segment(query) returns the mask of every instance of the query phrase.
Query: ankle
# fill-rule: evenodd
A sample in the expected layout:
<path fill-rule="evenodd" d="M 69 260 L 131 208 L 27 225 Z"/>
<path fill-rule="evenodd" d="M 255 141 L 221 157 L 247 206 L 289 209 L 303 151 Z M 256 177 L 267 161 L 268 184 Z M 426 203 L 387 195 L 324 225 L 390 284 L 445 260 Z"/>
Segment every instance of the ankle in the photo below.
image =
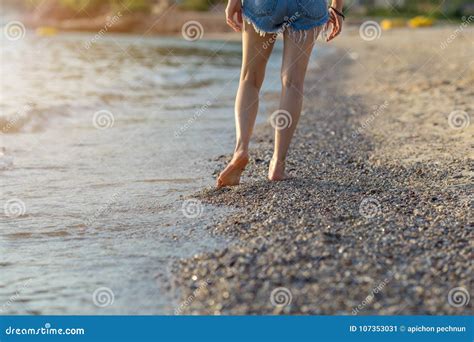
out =
<path fill-rule="evenodd" d="M 239 158 L 237 159 L 243 158 L 247 158 L 248 160 L 249 154 L 248 150 L 244 149 L 235 149 L 233 154 L 234 158 Z"/>
<path fill-rule="evenodd" d="M 286 160 L 284 159 L 278 158 L 275 156 L 273 156 L 270 163 L 274 166 L 283 167 L 285 166 Z"/>

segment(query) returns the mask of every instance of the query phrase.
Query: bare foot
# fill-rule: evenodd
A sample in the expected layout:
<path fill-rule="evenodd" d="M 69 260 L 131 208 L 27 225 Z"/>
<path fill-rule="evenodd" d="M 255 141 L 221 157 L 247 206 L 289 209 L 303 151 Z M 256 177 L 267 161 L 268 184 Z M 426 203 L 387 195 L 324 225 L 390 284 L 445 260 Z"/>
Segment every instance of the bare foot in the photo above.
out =
<path fill-rule="evenodd" d="M 284 180 L 288 178 L 286 175 L 285 170 L 285 162 L 283 161 L 277 161 L 276 159 L 272 159 L 270 163 L 269 169 L 268 178 L 271 181 L 280 181 Z"/>
<path fill-rule="evenodd" d="M 231 161 L 227 166 L 220 174 L 217 180 L 217 185 L 216 183 L 217 188 L 221 188 L 221 187 L 238 185 L 240 183 L 240 179 L 241 175 L 245 168 L 249 160 L 248 154 L 235 154 Z"/>

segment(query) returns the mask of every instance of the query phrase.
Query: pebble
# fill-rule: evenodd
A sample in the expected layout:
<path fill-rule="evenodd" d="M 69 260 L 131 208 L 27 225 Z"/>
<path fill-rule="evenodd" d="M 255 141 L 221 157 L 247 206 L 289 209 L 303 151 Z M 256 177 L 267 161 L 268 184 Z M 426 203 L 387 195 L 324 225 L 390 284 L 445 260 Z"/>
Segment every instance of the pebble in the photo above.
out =
<path fill-rule="evenodd" d="M 273 148 L 273 137 L 267 126 L 255 130 L 259 144 L 251 151 L 254 162 L 250 163 L 240 186 L 230 189 L 206 189 L 195 195 L 201 201 L 212 204 L 233 206 L 237 210 L 208 229 L 235 239 L 225 251 L 208 252 L 180 262 L 176 278 L 184 300 L 192 294 L 198 274 L 212 281 L 204 293 L 183 310 L 189 314 L 350 314 L 377 286 L 381 289 L 372 303 L 367 305 L 359 314 L 391 314 L 470 315 L 469 306 L 457 307 L 450 306 L 445 296 L 451 288 L 471 283 L 469 214 L 468 184 L 450 183 L 468 173 L 472 163 L 468 158 L 457 158 L 459 154 L 446 139 L 452 131 L 438 131 L 436 140 L 430 135 L 408 135 L 401 141 L 404 131 L 396 128 L 414 124 L 400 119 L 400 112 L 420 113 L 422 118 L 452 111 L 448 100 L 445 108 L 409 108 L 415 104 L 402 100 L 416 91 L 416 96 L 428 94 L 430 85 L 436 83 L 434 78 L 452 80 L 452 73 L 440 62 L 419 70 L 416 64 L 423 65 L 431 43 L 438 44 L 447 32 L 428 32 L 409 39 L 418 39 L 416 53 L 409 48 L 403 35 L 397 41 L 397 49 L 405 49 L 415 61 L 401 70 L 398 62 L 388 60 L 384 66 L 384 79 L 362 78 L 364 83 L 347 77 L 348 68 L 358 63 L 340 62 L 336 71 L 339 75 L 324 80 L 324 91 L 315 92 L 305 99 L 306 115 L 301 118 L 288 161 L 291 179 L 276 183 L 266 182 L 267 167 Z M 399 153 L 387 153 L 410 148 L 414 155 L 420 156 L 419 143 L 435 150 L 440 146 L 446 158 L 405 164 L 398 161 Z M 363 133 L 353 138 L 353 133 L 371 112 L 374 104 L 364 101 L 388 99 L 389 105 Z M 371 44 L 374 53 L 368 55 L 363 46 L 356 56 L 368 64 L 386 51 L 391 51 L 390 40 L 399 38 L 394 35 Z M 274 307 L 270 301 L 271 291 L 282 286 L 291 293 L 291 304 L 282 308 Z M 450 82 L 442 81 L 445 92 L 439 94 L 456 102 L 470 87 L 453 94 Z M 360 207 L 368 197 L 381 205 L 381 212 L 373 217 L 367 217 L 372 211 Z M 459 70 L 466 64 L 455 50 L 448 59 Z M 318 84 L 318 75 L 309 73 L 307 78 L 308 84 Z M 216 161 L 220 170 L 229 156 L 220 156 Z M 356 94 L 365 89 L 371 94 L 367 99 Z M 378 127 L 380 139 L 370 133 Z M 335 100 L 340 109 L 334 113 Z M 408 80 L 412 81 L 406 86 L 399 86 Z"/>

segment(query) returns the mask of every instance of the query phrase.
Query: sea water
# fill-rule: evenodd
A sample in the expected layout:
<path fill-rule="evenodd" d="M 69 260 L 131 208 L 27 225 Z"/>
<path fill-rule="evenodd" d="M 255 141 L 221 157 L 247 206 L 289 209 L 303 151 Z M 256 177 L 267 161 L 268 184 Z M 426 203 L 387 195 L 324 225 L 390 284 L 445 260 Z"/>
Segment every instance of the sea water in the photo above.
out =
<path fill-rule="evenodd" d="M 48 37 L 39 37 L 27 30 L 19 40 L 2 38 L 1 50 L 0 133 L 0 217 L 0 314 L 172 314 L 179 303 L 177 290 L 169 284 L 173 275 L 171 265 L 180 258 L 225 247 L 230 241 L 212 235 L 209 225 L 228 211 L 207 206 L 188 197 L 197 191 L 215 183 L 211 159 L 232 152 L 234 135 L 233 104 L 240 74 L 241 46 L 238 41 L 189 41 L 180 37 L 170 38 L 106 34 L 98 38 L 92 34 L 66 33 Z M 282 44 L 278 41 L 268 65 L 263 93 L 279 91 Z M 264 119 L 268 116 L 266 103 L 262 101 L 260 113 Z"/>

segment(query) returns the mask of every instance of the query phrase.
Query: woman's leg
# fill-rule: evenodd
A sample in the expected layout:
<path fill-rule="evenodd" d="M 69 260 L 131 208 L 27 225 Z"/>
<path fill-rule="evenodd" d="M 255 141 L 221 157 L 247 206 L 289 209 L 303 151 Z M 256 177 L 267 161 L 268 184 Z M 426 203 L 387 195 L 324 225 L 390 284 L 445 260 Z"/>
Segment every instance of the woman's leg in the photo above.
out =
<path fill-rule="evenodd" d="M 254 29 L 252 25 L 245 23 L 242 35 L 243 49 L 242 66 L 239 86 L 236 98 L 235 109 L 236 141 L 236 145 L 233 158 L 229 164 L 219 176 L 217 182 L 218 187 L 234 185 L 239 184 L 241 175 L 248 161 L 248 148 L 258 110 L 259 98 L 259 92 L 264 79 L 266 64 L 271 53 L 275 39 L 271 33 L 261 37 Z"/>
<path fill-rule="evenodd" d="M 275 135 L 275 147 L 273 157 L 270 164 L 268 178 L 273 181 L 277 181 L 285 179 L 285 162 L 289 146 L 300 116 L 303 100 L 303 86 L 308 63 L 313 48 L 314 42 L 318 34 L 318 30 L 309 30 L 306 35 L 306 39 L 300 42 L 295 38 L 290 36 L 287 30 L 284 34 L 284 43 L 283 60 L 281 74 L 282 86 L 282 90 L 280 102 L 280 112 L 276 114 L 274 119 L 277 120 L 279 115 L 286 116 L 291 116 L 281 119 L 289 124 L 282 127 L 276 124 Z"/>

